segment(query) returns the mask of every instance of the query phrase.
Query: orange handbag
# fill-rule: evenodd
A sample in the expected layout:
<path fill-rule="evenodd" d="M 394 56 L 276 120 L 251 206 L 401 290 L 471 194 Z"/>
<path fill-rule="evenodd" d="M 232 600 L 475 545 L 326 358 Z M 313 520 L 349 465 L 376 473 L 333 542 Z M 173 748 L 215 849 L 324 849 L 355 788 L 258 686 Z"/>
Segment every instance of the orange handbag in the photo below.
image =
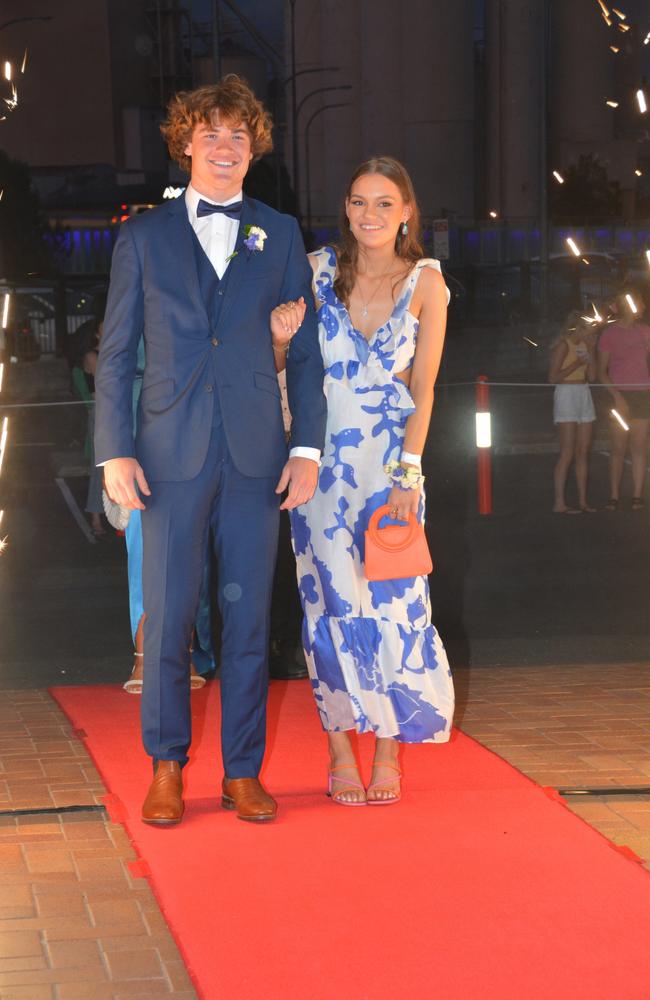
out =
<path fill-rule="evenodd" d="M 390 513 L 391 508 L 387 505 L 381 505 L 371 516 L 365 536 L 365 576 L 370 581 L 379 581 L 408 578 L 429 574 L 433 567 L 423 525 L 418 522 L 414 514 L 410 514 L 408 524 L 392 523 L 382 528 L 378 527 L 380 520 Z"/>

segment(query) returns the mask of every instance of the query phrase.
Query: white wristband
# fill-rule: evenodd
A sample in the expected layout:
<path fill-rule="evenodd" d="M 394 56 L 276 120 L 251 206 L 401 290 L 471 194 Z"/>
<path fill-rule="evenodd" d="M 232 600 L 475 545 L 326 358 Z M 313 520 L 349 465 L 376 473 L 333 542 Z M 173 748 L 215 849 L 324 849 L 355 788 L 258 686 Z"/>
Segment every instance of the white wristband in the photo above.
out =
<path fill-rule="evenodd" d="M 408 464 L 416 466 L 419 469 L 421 469 L 421 456 L 403 451 L 401 455 L 401 461 Z"/>

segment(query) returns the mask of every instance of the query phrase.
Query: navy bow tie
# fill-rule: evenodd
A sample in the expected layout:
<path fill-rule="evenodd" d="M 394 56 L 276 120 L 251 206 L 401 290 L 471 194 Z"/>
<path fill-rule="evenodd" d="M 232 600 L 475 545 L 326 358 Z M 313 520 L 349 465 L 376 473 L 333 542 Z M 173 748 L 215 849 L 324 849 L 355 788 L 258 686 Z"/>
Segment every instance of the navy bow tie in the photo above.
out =
<path fill-rule="evenodd" d="M 241 214 L 242 206 L 242 201 L 234 202 L 230 204 L 226 205 L 213 204 L 202 199 L 198 201 L 197 213 L 197 217 L 200 218 L 214 214 L 223 214 L 232 219 L 238 220 Z"/>

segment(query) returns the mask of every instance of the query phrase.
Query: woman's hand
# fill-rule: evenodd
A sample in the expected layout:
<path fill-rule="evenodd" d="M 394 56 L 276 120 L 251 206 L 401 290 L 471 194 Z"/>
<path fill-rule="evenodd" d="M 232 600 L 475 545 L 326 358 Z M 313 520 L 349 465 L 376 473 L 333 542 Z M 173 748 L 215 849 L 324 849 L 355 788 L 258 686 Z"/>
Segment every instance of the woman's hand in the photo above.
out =
<path fill-rule="evenodd" d="M 393 520 L 408 520 L 409 514 L 412 513 L 417 517 L 421 492 L 420 488 L 412 489 L 403 489 L 398 486 L 393 486 L 388 498 L 387 503 L 391 510 L 390 515 Z"/>
<path fill-rule="evenodd" d="M 306 310 L 305 300 L 302 296 L 297 302 L 292 301 L 278 305 L 272 311 L 270 317 L 270 324 L 273 348 L 279 351 L 286 351 L 293 337 L 303 322 Z"/>

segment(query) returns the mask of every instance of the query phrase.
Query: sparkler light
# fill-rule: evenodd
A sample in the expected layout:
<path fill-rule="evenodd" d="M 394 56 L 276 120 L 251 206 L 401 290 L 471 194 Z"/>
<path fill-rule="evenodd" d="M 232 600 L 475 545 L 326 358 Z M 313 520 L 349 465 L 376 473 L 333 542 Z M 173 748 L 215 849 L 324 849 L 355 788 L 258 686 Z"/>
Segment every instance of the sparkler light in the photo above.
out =
<path fill-rule="evenodd" d="M 601 11 L 605 17 L 609 17 L 610 15 L 610 11 L 607 7 L 603 0 L 597 0 L 598 3 L 601 9 Z"/>
<path fill-rule="evenodd" d="M 581 252 L 577 246 L 574 240 L 570 237 L 566 238 L 566 242 L 570 249 L 573 254 L 577 257 L 581 257 Z"/>
<path fill-rule="evenodd" d="M 645 252 L 648 263 L 650 266 L 650 250 L 646 250 Z"/>
<path fill-rule="evenodd" d="M 620 48 L 614 45 L 610 45 L 610 49 L 613 53 L 617 54 L 620 52 Z"/>
<path fill-rule="evenodd" d="M 5 103 L 10 110 L 14 110 L 17 106 L 18 102 L 18 96 L 17 91 L 15 86 L 12 81 L 12 97 L 4 99 Z"/>
<path fill-rule="evenodd" d="M 630 30 L 630 26 L 626 24 L 620 23 L 617 26 L 620 31 L 622 32 L 626 32 Z"/>
<path fill-rule="evenodd" d="M 612 408 L 610 412 L 611 412 L 612 416 L 617 420 L 620 425 L 625 431 L 629 431 L 629 426 L 621 416 L 616 409 Z"/>
<path fill-rule="evenodd" d="M 621 21 L 625 21 L 627 17 L 627 15 L 618 9 L 614 7 L 612 7 L 612 11 Z"/>
<path fill-rule="evenodd" d="M 560 173 L 556 170 L 553 170 L 553 175 L 558 182 L 558 183 L 562 184 L 564 183 L 564 179 Z"/>
<path fill-rule="evenodd" d="M 0 393 L 2 390 L 3 379 L 4 371 L 4 364 L 0 362 Z"/>
<path fill-rule="evenodd" d="M 539 347 L 538 343 L 535 342 L 531 339 L 526 336 L 524 336 L 521 338 L 528 342 L 531 346 L 535 347 Z"/>
<path fill-rule="evenodd" d="M 585 257 L 582 257 L 582 262 L 587 265 L 589 266 L 590 265 L 590 261 Z"/>
<path fill-rule="evenodd" d="M 494 219 L 498 218 L 498 213 L 495 211 L 490 211 L 489 214 L 490 218 Z"/>
<path fill-rule="evenodd" d="M 612 100 L 607 100 L 606 102 L 607 106 L 614 109 L 618 108 L 619 104 L 619 102 Z"/>
<path fill-rule="evenodd" d="M 0 437 L 0 474 L 1 474 L 8 433 L 8 417 L 5 416 L 3 421 L 2 430 Z"/>
<path fill-rule="evenodd" d="M 625 296 L 627 302 L 631 310 L 634 314 L 638 314 L 638 310 L 632 296 L 628 292 Z"/>
<path fill-rule="evenodd" d="M 642 88 L 637 91 L 636 97 L 639 107 L 640 113 L 647 113 L 647 104 L 645 94 Z"/>
<path fill-rule="evenodd" d="M 24 74 L 26 68 L 27 62 L 27 49 L 25 49 L 25 50 L 21 66 L 21 71 L 20 69 L 21 74 Z"/>
<path fill-rule="evenodd" d="M 11 296 L 10 293 L 5 293 L 2 315 L 2 319 L 1 326 L 3 330 L 7 328 L 9 312 L 10 300 Z"/>
<path fill-rule="evenodd" d="M 594 321 L 599 323 L 604 321 L 602 317 L 599 313 L 596 307 L 595 303 L 592 302 L 592 306 L 594 313 Z"/>
<path fill-rule="evenodd" d="M 644 40 L 643 44 L 646 45 L 650 44 L 650 31 Z"/>
<path fill-rule="evenodd" d="M 9 61 L 5 61 L 4 70 L 4 75 L 6 80 L 11 81 L 12 77 L 12 66 Z"/>
<path fill-rule="evenodd" d="M 643 175 L 643 171 L 637 168 L 635 171 L 635 175 L 638 177 L 640 177 Z"/>

